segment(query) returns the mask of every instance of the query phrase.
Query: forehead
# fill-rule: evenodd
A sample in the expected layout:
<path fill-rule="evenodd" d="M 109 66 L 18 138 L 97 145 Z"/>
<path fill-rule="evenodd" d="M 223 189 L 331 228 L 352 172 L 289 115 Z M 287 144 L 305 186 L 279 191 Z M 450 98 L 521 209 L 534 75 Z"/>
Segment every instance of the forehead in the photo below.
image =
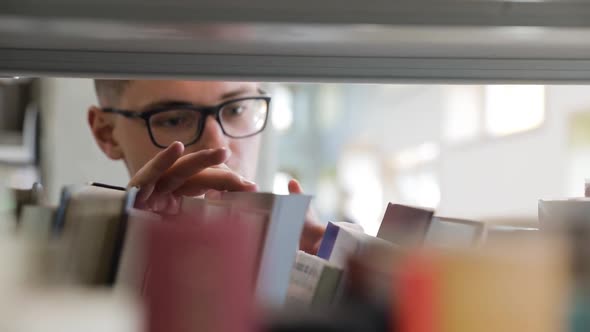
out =
<path fill-rule="evenodd" d="M 120 99 L 121 107 L 134 109 L 138 109 L 148 105 L 164 101 L 181 101 L 191 103 L 197 105 L 213 105 L 223 101 L 225 96 L 232 95 L 235 97 L 258 94 L 259 84 L 251 82 L 232 82 L 210 81 L 186 81 L 164 80 L 134 80 L 127 86 Z"/>

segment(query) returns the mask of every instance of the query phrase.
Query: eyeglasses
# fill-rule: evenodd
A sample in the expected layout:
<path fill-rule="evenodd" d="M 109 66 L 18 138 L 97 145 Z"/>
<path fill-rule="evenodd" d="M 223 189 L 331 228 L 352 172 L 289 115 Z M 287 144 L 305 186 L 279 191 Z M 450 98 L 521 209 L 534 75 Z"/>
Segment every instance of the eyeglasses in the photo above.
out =
<path fill-rule="evenodd" d="M 102 112 L 119 114 L 128 118 L 139 118 L 144 120 L 153 144 L 160 148 L 165 148 L 176 141 L 180 141 L 186 146 L 193 144 L 198 141 L 205 127 L 207 116 L 214 116 L 226 136 L 234 138 L 244 138 L 256 135 L 264 130 L 268 118 L 269 108 L 271 98 L 261 96 L 235 99 L 224 102 L 216 106 L 208 107 L 198 107 L 191 104 L 178 103 L 164 106 L 141 112 L 109 108 L 103 108 Z"/>

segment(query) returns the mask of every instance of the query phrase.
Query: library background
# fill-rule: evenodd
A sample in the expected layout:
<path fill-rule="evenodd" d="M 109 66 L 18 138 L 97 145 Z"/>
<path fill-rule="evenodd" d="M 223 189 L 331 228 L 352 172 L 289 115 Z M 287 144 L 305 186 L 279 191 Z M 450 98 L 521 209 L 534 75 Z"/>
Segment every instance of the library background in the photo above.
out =
<path fill-rule="evenodd" d="M 60 0 L 56 7 L 32 0 L 0 6 L 0 265 L 0 331 L 161 331 L 398 331 L 405 332 L 518 331 L 590 331 L 590 47 L 589 4 L 577 1 L 418 1 L 371 2 L 371 7 L 355 1 L 289 4 L 258 0 L 248 5 L 225 0 L 215 4 L 181 2 L 138 4 L 132 1 L 93 3 L 91 13 L 72 0 Z M 261 82 L 261 87 L 272 99 L 261 142 L 255 178 L 257 192 L 226 190 L 210 195 L 179 195 L 164 211 L 145 199 L 145 187 L 128 186 L 131 177 L 124 162 L 109 159 L 99 148 L 88 125 L 88 106 L 98 105 L 93 78 Z M 207 171 L 221 171 L 219 167 L 195 170 L 188 181 L 198 182 Z M 291 179 L 297 179 L 305 193 L 289 193 Z"/>

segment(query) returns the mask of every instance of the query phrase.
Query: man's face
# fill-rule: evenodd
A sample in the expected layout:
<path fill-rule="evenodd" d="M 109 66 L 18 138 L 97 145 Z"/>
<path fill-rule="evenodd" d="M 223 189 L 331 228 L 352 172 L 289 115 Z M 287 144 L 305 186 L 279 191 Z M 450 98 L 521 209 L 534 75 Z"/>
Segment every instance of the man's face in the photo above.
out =
<path fill-rule="evenodd" d="M 225 101 L 241 97 L 256 96 L 261 94 L 258 84 L 254 83 L 198 81 L 138 80 L 129 82 L 122 94 L 118 105 L 112 105 L 120 109 L 136 111 L 145 111 L 150 105 L 171 101 L 187 103 L 199 106 L 213 106 Z M 260 135 L 246 138 L 236 139 L 225 136 L 215 118 L 209 115 L 199 141 L 186 147 L 185 154 L 205 149 L 225 147 L 232 153 L 226 165 L 234 171 L 248 179 L 253 179 L 255 175 L 260 142 Z M 116 115 L 113 119 L 113 129 L 112 138 L 119 146 L 120 151 L 129 171 L 132 176 L 161 150 L 152 143 L 149 136 L 147 127 L 142 119 L 132 119 Z"/>

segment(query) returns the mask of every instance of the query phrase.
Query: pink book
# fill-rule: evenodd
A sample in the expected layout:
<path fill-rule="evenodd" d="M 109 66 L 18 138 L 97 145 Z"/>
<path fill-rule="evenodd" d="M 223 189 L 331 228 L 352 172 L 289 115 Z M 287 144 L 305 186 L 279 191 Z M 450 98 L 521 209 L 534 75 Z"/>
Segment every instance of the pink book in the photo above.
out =
<path fill-rule="evenodd" d="M 254 237 L 249 235 L 252 229 L 242 223 L 226 220 L 209 223 L 195 223 L 185 219 L 149 224 L 147 254 L 148 264 L 144 287 L 144 293 L 147 303 L 149 332 L 173 331 L 178 332 L 210 331 L 221 332 L 244 332 L 253 330 L 253 315 L 256 253 L 257 247 L 250 243 Z"/>

